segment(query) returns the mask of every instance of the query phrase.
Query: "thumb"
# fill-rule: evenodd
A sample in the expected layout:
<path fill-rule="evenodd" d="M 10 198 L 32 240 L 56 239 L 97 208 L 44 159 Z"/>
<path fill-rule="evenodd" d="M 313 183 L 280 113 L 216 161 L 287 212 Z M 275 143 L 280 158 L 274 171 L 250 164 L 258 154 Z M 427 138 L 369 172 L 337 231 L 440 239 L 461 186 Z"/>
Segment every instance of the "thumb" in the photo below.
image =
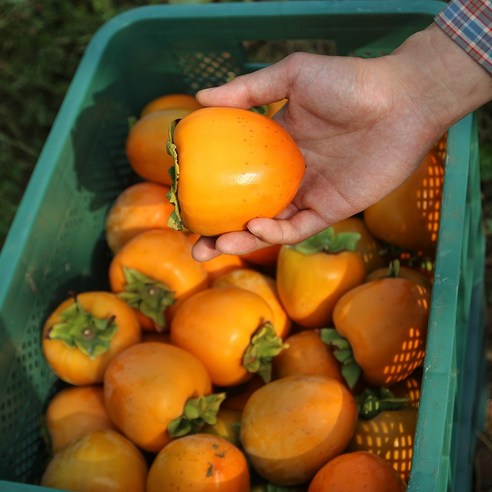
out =
<path fill-rule="evenodd" d="M 274 102 L 288 97 L 288 91 L 290 84 L 288 72 L 287 58 L 272 65 L 249 74 L 239 76 L 221 86 L 202 90 L 197 92 L 196 96 L 199 102 L 205 106 L 226 106 L 242 108 L 246 109 L 251 107 Z"/>

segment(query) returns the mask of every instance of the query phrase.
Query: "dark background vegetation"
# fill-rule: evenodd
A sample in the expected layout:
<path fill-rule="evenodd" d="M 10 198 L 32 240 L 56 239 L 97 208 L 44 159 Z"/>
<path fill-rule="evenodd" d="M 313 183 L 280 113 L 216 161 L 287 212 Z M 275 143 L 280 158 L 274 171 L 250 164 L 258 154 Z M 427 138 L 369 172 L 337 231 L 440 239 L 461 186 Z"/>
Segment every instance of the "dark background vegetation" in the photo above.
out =
<path fill-rule="evenodd" d="M 73 2 L 62 0 L 0 0 L 0 250 L 2 246 L 24 190 L 66 91 L 88 42 L 97 29 L 113 16 L 125 10 L 142 5 L 165 3 L 151 0 L 114 1 L 110 0 L 80 0 Z M 492 252 L 489 245 L 492 234 L 492 102 L 477 111 L 480 131 L 480 154 L 482 185 L 483 223 L 487 239 L 486 276 L 486 292 L 488 313 L 492 306 Z M 174 2 L 205 2 L 213 0 L 170 0 Z M 492 473 L 481 482 L 492 484 Z M 488 329 L 490 343 L 492 347 L 492 329 Z M 491 418 L 487 427 L 492 429 Z M 492 470 L 486 463 L 484 468 Z M 492 436 L 490 430 L 487 435 Z"/>

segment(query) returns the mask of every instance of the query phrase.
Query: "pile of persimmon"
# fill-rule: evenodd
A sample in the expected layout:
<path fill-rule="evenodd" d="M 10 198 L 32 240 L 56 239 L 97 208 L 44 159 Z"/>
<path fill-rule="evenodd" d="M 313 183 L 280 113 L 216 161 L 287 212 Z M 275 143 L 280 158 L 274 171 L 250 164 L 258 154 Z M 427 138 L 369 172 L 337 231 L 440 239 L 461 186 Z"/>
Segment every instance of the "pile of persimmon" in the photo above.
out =
<path fill-rule="evenodd" d="M 231 218 L 220 219 L 225 210 L 194 210 L 187 201 L 196 191 L 183 191 L 196 177 L 204 189 L 205 175 L 193 166 L 188 170 L 189 147 L 199 146 L 196 140 L 187 141 L 185 121 L 201 118 L 202 109 L 191 95 L 174 94 L 150 101 L 130 130 L 126 146 L 129 164 L 137 175 L 136 183 L 121 191 L 108 210 L 104 232 L 111 260 L 107 273 L 109 290 L 80 291 L 62 300 L 45 321 L 42 331 L 42 350 L 48 364 L 60 380 L 60 388 L 48 402 L 44 420 L 50 455 L 40 484 L 65 490 L 166 491 L 261 491 L 273 486 L 309 492 L 340 491 L 404 491 L 410 475 L 432 287 L 432 266 L 436 242 L 443 163 L 431 152 L 414 176 L 390 196 L 358 216 L 351 217 L 298 244 L 269 247 L 245 256 L 225 255 L 200 264 L 190 254 L 199 233 L 213 233 L 211 225 L 229 228 Z M 218 120 L 222 130 L 233 127 L 231 138 L 239 131 L 225 111 Z M 243 109 L 238 120 L 246 125 L 259 114 Z M 181 217 L 184 227 L 170 227 Z M 174 147 L 167 153 L 169 133 Z M 271 209 L 273 217 L 284 204 Z M 422 196 L 433 202 L 422 206 Z M 433 193 L 423 192 L 432 183 Z"/>

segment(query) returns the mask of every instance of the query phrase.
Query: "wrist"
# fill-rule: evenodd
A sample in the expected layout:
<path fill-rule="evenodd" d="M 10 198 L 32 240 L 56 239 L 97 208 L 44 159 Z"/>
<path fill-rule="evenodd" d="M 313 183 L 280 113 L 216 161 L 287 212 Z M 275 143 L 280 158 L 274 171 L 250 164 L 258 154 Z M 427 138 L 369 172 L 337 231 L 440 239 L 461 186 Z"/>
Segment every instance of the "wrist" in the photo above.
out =
<path fill-rule="evenodd" d="M 413 35 L 388 57 L 395 66 L 399 80 L 405 90 L 409 102 L 416 112 L 420 112 L 426 124 L 430 125 L 438 136 L 466 115 L 492 99 L 492 78 L 486 70 L 434 23 L 428 28 Z"/>

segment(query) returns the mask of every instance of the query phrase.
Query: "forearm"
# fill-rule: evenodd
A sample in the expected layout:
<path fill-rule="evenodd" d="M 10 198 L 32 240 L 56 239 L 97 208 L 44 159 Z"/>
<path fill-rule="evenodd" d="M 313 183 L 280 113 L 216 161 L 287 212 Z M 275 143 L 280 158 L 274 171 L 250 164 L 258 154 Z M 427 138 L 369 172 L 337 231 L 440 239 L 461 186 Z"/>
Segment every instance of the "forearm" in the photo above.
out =
<path fill-rule="evenodd" d="M 389 57 L 399 74 L 416 111 L 421 111 L 424 119 L 435 128 L 436 134 L 442 133 L 460 119 L 492 99 L 492 77 L 485 68 L 470 55 L 435 23 L 426 29 L 412 36 Z"/>

